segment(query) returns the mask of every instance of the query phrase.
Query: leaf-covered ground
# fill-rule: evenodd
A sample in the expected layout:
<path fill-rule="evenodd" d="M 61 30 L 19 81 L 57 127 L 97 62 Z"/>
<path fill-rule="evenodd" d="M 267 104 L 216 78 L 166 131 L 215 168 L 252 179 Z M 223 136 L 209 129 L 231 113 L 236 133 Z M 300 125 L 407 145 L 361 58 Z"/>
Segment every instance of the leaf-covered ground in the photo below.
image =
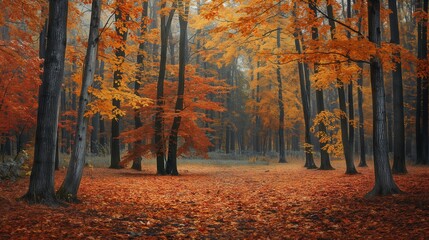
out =
<path fill-rule="evenodd" d="M 128 169 L 118 170 L 95 168 L 85 170 L 80 192 L 82 204 L 73 204 L 68 207 L 52 208 L 40 205 L 30 205 L 14 200 L 24 194 L 28 186 L 28 178 L 12 182 L 0 182 L 0 239 L 67 239 L 127 239 L 131 238 L 154 239 L 192 238 L 203 239 L 315 239 L 423 239 L 429 237 L 429 168 L 409 166 L 409 174 L 394 177 L 398 184 L 406 194 L 382 198 L 364 199 L 364 194 L 370 190 L 373 184 L 373 168 L 359 169 L 361 174 L 350 176 L 344 175 L 343 161 L 337 161 L 332 164 L 338 169 L 333 171 L 305 170 L 300 163 L 261 165 L 245 165 L 233 166 L 229 165 L 185 164 L 179 165 L 180 177 L 154 176 L 154 165 L 149 166 L 151 170 L 137 172 Z M 56 174 L 56 183 L 60 185 L 66 170 L 62 170 Z"/>

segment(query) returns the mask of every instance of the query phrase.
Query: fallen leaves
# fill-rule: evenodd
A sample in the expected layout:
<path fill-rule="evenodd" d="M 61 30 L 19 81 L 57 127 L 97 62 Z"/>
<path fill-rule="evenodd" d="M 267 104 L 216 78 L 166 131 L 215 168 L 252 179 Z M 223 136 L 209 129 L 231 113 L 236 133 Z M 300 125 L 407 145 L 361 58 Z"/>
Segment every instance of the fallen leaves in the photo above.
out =
<path fill-rule="evenodd" d="M 395 176 L 395 180 L 406 194 L 367 200 L 362 197 L 373 185 L 373 171 L 369 168 L 359 170 L 362 174 L 350 176 L 343 175 L 343 162 L 334 161 L 336 171 L 305 170 L 300 163 L 291 163 L 283 165 L 268 165 L 210 166 L 203 164 L 194 164 L 178 165 L 183 174 L 179 177 L 165 176 L 155 176 L 154 165 L 149 166 L 154 171 L 138 173 L 131 170 L 93 169 L 91 179 L 87 168 L 84 176 L 80 191 L 81 204 L 74 204 L 64 208 L 50 208 L 39 205 L 28 205 L 15 199 L 24 194 L 28 186 L 28 179 L 21 179 L 15 183 L 7 182 L 0 183 L 0 238 L 53 238 L 119 239 L 138 238 L 150 239 L 187 238 L 210 238 L 214 239 L 237 238 L 257 239 L 261 238 L 278 239 L 374 238 L 423 239 L 429 231 L 428 217 L 429 213 L 429 188 L 426 183 L 429 179 L 429 172 L 427 168 L 410 166 L 408 175 Z M 65 170 L 57 173 L 57 183 L 61 183 Z"/>

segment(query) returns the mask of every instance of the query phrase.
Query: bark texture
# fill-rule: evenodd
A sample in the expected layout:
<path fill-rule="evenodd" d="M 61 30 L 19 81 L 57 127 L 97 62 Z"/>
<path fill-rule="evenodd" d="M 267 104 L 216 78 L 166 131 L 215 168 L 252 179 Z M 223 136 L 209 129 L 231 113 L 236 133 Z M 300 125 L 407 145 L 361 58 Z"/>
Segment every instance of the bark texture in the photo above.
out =
<path fill-rule="evenodd" d="M 41 203 L 51 205 L 57 203 L 54 187 L 54 165 L 57 139 L 58 117 L 58 107 L 61 88 L 64 72 L 64 63 L 67 35 L 67 24 L 68 0 L 49 0 L 49 17 L 46 56 L 44 66 L 43 81 L 39 91 L 37 122 L 35 144 L 34 161 L 30 178 L 29 189 L 27 193 L 22 198 L 31 203 Z"/>
<path fill-rule="evenodd" d="M 401 192 L 394 181 L 391 171 L 388 155 L 388 147 L 386 119 L 385 95 L 384 82 L 382 74 L 382 65 L 379 56 L 375 55 L 370 58 L 370 73 L 373 107 L 373 139 L 375 182 L 375 187 L 365 196 L 369 197 L 381 195 L 389 195 Z M 380 0 L 370 0 L 368 3 L 368 16 L 369 40 L 374 43 L 379 48 L 381 44 Z"/>
<path fill-rule="evenodd" d="M 73 148 L 71 157 L 65 178 L 61 186 L 57 192 L 58 197 L 67 201 L 77 201 L 77 195 L 80 184 L 85 163 L 86 143 L 87 133 L 88 117 L 84 116 L 88 104 L 90 100 L 88 92 L 89 87 L 92 85 L 96 68 L 97 57 L 99 37 L 100 18 L 101 10 L 101 0 L 93 0 L 92 4 L 90 30 L 88 40 L 88 45 L 84 64 L 82 82 L 80 97 L 79 99 L 77 123 Z"/>
<path fill-rule="evenodd" d="M 405 162 L 405 135 L 404 112 L 403 96 L 402 73 L 402 66 L 400 61 L 401 57 L 399 52 L 395 54 L 399 61 L 395 63 L 396 69 L 392 72 L 392 76 L 393 84 L 392 82 L 393 102 L 393 125 L 394 157 L 392 170 L 394 172 L 392 173 L 403 174 L 407 173 Z M 391 10 L 390 19 L 391 43 L 399 45 L 400 43 L 399 33 L 398 18 L 397 5 L 396 0 L 389 0 L 389 9 Z"/>
<path fill-rule="evenodd" d="M 187 30 L 188 24 L 189 2 L 187 1 L 179 0 L 178 6 L 181 11 L 179 15 L 180 34 L 179 51 L 179 72 L 178 87 L 177 98 L 175 108 L 175 113 L 177 114 L 174 118 L 170 133 L 169 140 L 168 161 L 167 159 L 166 173 L 173 175 L 178 175 L 177 162 L 178 135 L 181 121 L 181 117 L 180 114 L 183 109 L 184 105 L 185 78 L 185 74 L 187 61 L 187 45 L 188 41 Z"/>

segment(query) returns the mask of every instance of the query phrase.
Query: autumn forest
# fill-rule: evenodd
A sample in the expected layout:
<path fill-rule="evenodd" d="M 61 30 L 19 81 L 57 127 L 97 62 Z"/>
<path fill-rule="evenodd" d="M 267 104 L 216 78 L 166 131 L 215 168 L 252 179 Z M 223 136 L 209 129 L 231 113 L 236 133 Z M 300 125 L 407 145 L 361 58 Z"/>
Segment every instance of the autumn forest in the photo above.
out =
<path fill-rule="evenodd" d="M 428 0 L 175 0 L 0 0 L 0 239 L 362 239 L 425 239 L 429 232 L 429 114 Z"/>

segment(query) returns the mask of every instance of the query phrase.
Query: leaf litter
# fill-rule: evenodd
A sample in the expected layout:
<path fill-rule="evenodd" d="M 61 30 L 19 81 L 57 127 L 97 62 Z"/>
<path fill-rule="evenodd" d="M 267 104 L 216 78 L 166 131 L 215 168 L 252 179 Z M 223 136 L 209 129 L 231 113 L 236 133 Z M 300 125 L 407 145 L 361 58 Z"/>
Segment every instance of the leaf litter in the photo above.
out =
<path fill-rule="evenodd" d="M 41 205 L 29 205 L 16 199 L 24 194 L 28 186 L 29 177 L 13 182 L 0 182 L 0 239 L 77 239 L 231 239 L 367 239 L 425 239 L 429 232 L 429 169 L 424 167 L 408 166 L 409 174 L 395 176 L 396 181 L 405 194 L 367 199 L 363 197 L 373 186 L 373 168 L 359 168 L 360 174 L 349 176 L 344 174 L 343 162 L 334 161 L 335 171 L 306 170 L 300 163 L 228 166 L 186 163 L 179 166 L 180 176 L 155 176 L 155 170 L 139 172 L 128 169 L 117 170 L 98 168 L 85 170 L 79 194 L 81 204 L 72 204 L 67 207 L 52 208 Z M 56 183 L 58 188 L 65 174 L 65 169 L 56 173 Z"/>

